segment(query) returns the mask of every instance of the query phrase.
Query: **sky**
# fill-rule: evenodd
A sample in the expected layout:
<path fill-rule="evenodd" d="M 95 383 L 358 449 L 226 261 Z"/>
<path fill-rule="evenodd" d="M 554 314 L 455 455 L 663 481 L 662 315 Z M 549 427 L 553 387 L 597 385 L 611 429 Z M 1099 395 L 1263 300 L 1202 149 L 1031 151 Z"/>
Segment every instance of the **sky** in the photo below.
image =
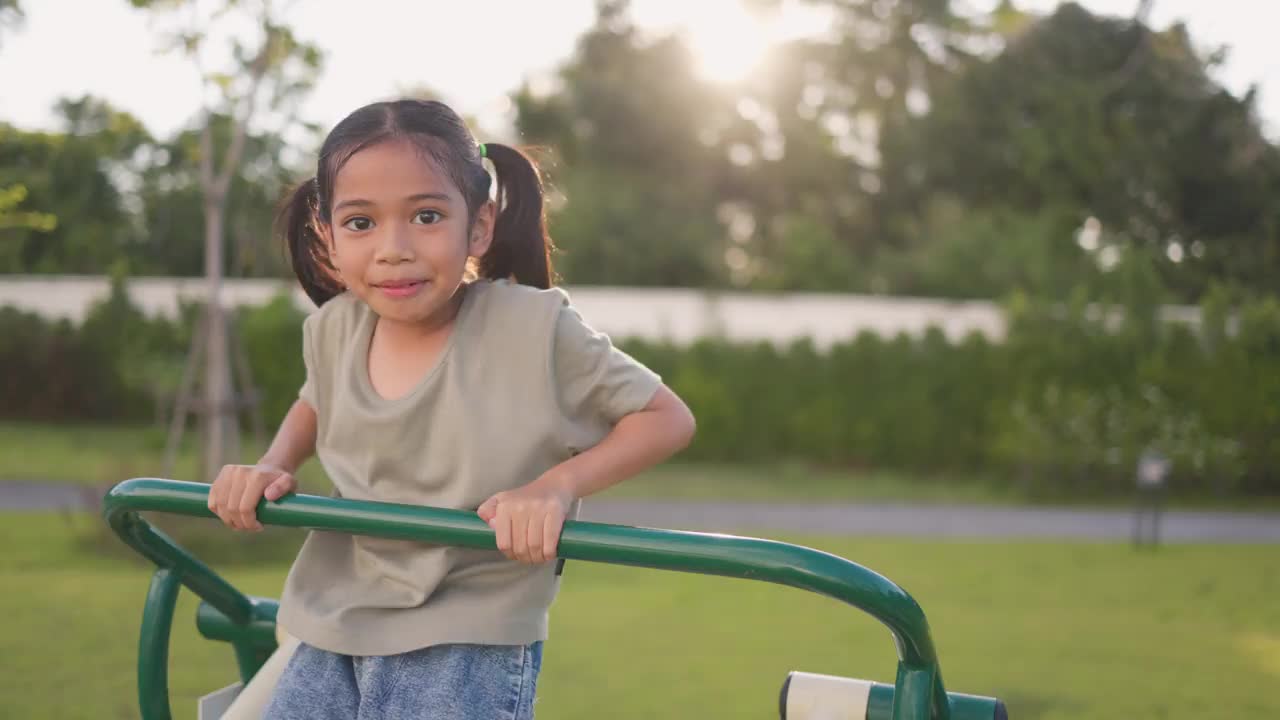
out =
<path fill-rule="evenodd" d="M 507 93 L 527 78 L 546 78 L 573 49 L 576 38 L 594 20 L 594 0 L 426 2 L 419 0 L 297 0 L 287 18 L 299 36 L 317 44 L 326 52 L 325 71 L 302 110 L 306 119 L 328 128 L 358 106 L 414 88 L 429 87 L 465 115 L 493 121 L 509 116 Z M 189 123 L 202 100 L 194 66 L 179 53 L 159 53 L 156 26 L 124 0 L 27 0 L 25 26 L 0 36 L 0 119 L 26 128 L 51 128 L 51 108 L 56 99 L 90 93 L 138 116 L 154 132 L 162 137 Z M 1260 113 L 1271 137 L 1280 136 L 1280 54 L 1275 51 L 1274 28 L 1280 25 L 1280 2 L 1267 0 L 1155 0 L 1151 20 L 1158 27 L 1184 20 L 1202 48 L 1229 47 L 1228 61 L 1216 76 L 1237 95 L 1256 84 L 1260 89 Z M 801 2 L 785 2 L 782 21 L 763 26 L 742 11 L 735 0 L 633 0 L 633 14 L 641 28 L 652 32 L 685 31 L 699 50 L 700 72 L 712 80 L 740 74 L 772 39 L 805 33 L 822 19 Z M 1082 0 L 1082 4 L 1097 13 L 1130 16 L 1139 0 Z M 1020 0 L 1017 6 L 1041 12 L 1057 6 L 1056 0 Z M 996 0 L 960 0 L 972 7 L 989 8 Z"/>

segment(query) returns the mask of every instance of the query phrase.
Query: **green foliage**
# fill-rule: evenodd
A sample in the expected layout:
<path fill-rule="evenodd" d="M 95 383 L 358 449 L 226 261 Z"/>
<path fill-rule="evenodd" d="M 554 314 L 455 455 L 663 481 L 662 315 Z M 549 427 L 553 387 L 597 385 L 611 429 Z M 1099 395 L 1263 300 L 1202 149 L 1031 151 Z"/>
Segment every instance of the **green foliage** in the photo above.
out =
<path fill-rule="evenodd" d="M 984 458 L 983 441 L 991 424 L 989 415 L 1007 394 L 999 393 L 996 362 L 999 355 L 990 344 L 976 336 L 952 346 L 935 330 L 915 341 L 903 336 L 889 341 L 868 333 L 821 354 L 805 341 L 780 350 L 768 344 L 741 346 L 706 339 L 685 350 L 647 343 L 626 343 L 627 350 L 656 369 L 689 404 L 699 420 L 699 432 L 689 457 L 711 460 L 751 461 L 793 457 L 832 464 L 946 470 L 976 467 Z"/>
<path fill-rule="evenodd" d="M 867 332 L 820 353 L 807 341 L 786 346 L 705 339 L 686 347 L 643 341 L 625 341 L 622 346 L 661 375 L 690 405 L 699 421 L 698 438 L 685 455 L 690 460 L 741 463 L 798 460 L 844 468 L 890 468 L 926 474 L 959 475 L 994 471 L 1036 480 L 1029 492 L 1113 494 L 1129 489 L 1138 455 L 1153 446 L 1174 460 L 1173 482 L 1181 489 L 1201 494 L 1280 493 L 1280 302 L 1270 299 L 1229 307 L 1223 291 L 1206 305 L 1200 330 L 1174 323 L 1153 323 L 1140 313 L 1089 304 L 1079 292 L 1066 304 L 1011 298 L 1008 339 L 995 344 L 976 334 L 952 344 L 936 328 L 919 337 L 882 338 Z M 177 324 L 143 317 L 126 302 L 119 283 L 110 299 L 96 307 L 81 328 L 0 310 L 0 372 L 11 381 L 0 387 L 0 405 L 11 419 L 64 420 L 144 420 L 156 400 L 175 391 L 194 308 Z M 270 427 L 282 420 L 304 379 L 300 348 L 302 314 L 283 294 L 267 305 L 239 312 L 237 326 Z"/>
<path fill-rule="evenodd" d="M 886 199 L 880 211 L 893 218 L 916 217 L 936 193 L 956 197 L 968 211 L 1038 215 L 1048 207 L 1069 213 L 1077 227 L 1091 216 L 1109 233 L 1108 244 L 1153 256 L 1157 278 L 1184 300 L 1196 301 L 1216 279 L 1232 278 L 1262 293 L 1273 289 L 1280 271 L 1280 215 L 1273 200 L 1280 185 L 1280 151 L 1264 137 L 1257 121 L 1253 93 L 1237 99 L 1210 79 L 1211 58 L 1200 55 L 1182 25 L 1161 32 L 1124 20 L 1095 16 L 1074 3 L 1066 3 L 1050 16 L 1007 38 L 1007 49 L 989 61 L 973 63 L 934 93 L 930 114 L 886 127 L 884 142 Z M 989 263 L 1016 258 L 1017 243 L 993 243 Z M 1088 278 L 1067 274 L 1076 284 Z"/>
<path fill-rule="evenodd" d="M 1280 273 L 1280 219 L 1271 200 L 1280 188 L 1280 152 L 1261 133 L 1252 93 L 1236 98 L 1215 82 L 1209 72 L 1217 58 L 1199 52 L 1181 25 L 1158 31 L 1139 22 L 1094 15 L 1072 2 L 1039 19 L 1003 3 L 986 19 L 962 16 L 954 2 L 826 2 L 834 20 L 829 38 L 800 38 L 773 49 L 767 66 L 745 83 L 725 85 L 701 80 L 680 38 L 646 36 L 631 26 L 626 2 L 606 3 L 549 90 L 524 89 L 516 95 L 517 124 L 526 139 L 558 149 L 557 184 L 570 190 L 552 214 L 552 229 L 567 252 L 593 260 L 571 266 L 573 282 L 657 285 L 726 283 L 749 288 L 913 293 L 958 297 L 998 297 L 1017 291 L 1063 299 L 1078 286 L 1099 292 L 1120 258 L 1127 256 L 1178 299 L 1195 303 L 1215 281 L 1232 280 L 1259 293 L 1273 288 Z M 650 256 L 669 257 L 670 226 L 698 216 L 717 220 L 696 235 L 675 233 L 695 271 L 676 272 Z M 1076 245 L 1076 233 L 1090 217 L 1100 224 L 1101 243 L 1086 250 Z"/>
<path fill-rule="evenodd" d="M 1240 490 L 1276 492 L 1280 394 L 1276 380 L 1280 375 L 1280 304 L 1267 300 L 1241 307 L 1237 332 L 1215 334 L 1211 326 L 1198 334 L 1177 323 L 1152 328 L 1140 314 L 1090 306 L 1079 297 L 1069 306 L 1014 300 L 1008 341 L 993 345 L 977 335 L 951 345 L 935 330 L 916 340 L 900 337 L 889 341 L 867 333 L 820 354 L 804 343 L 780 351 L 766 345 L 742 347 L 706 340 L 685 351 L 646 343 L 627 344 L 632 353 L 654 366 L 689 403 L 699 419 L 699 435 L 690 456 L 717 461 L 756 461 L 790 457 L 845 465 L 891 467 L 927 471 L 1004 468 L 1011 473 L 1040 479 L 1043 490 L 1112 494 L 1130 488 L 1136 459 L 1145 448 L 1158 447 L 1174 461 L 1174 482 L 1183 488 L 1218 493 Z"/>
<path fill-rule="evenodd" d="M 785 290 L 790 288 L 803 287 L 821 291 L 841 291 L 856 283 L 865 286 L 863 279 L 867 271 L 860 264 L 852 249 L 835 237 L 831 228 L 814 217 L 798 214 L 781 214 L 774 219 L 775 245 L 762 255 L 759 251 L 762 243 L 756 243 L 743 254 L 747 264 L 745 269 L 753 287 L 765 290 Z M 756 250 L 752 267 L 752 249 Z"/>
<path fill-rule="evenodd" d="M 29 194 L 21 215 L 5 210 L 16 201 L 0 199 L 0 273 L 100 273 L 117 262 L 127 262 L 134 272 L 161 275 L 195 275 L 203 272 L 206 216 L 229 219 L 222 225 L 223 261 L 233 275 L 277 275 L 283 273 L 283 254 L 270 251 L 270 230 L 274 209 L 286 186 L 301 173 L 283 158 L 289 155 L 284 138 L 314 128 L 295 121 L 301 101 L 314 82 L 322 61 L 320 50 L 302 41 L 276 17 L 284 11 L 273 2 L 246 4 L 232 0 L 214 7 L 185 0 L 137 0 L 133 5 L 153 15 L 153 27 L 172 45 L 195 59 L 206 89 L 222 97 L 218 107 L 192 109 L 194 125 L 166 139 L 153 138 L 139 120 L 92 96 L 60 100 L 55 107 L 62 128 L 48 132 L 25 132 L 0 123 L 0 189 Z M 18 7 L 13 2 L 0 5 L 0 22 Z M 228 48 L 209 48 L 213 41 L 226 36 Z"/>
<path fill-rule="evenodd" d="M 75 328 L 68 321 L 48 322 L 37 316 L 6 307 L 0 308 L 0 364 L 6 379 L 0 391 L 0 404 L 4 417 L 37 420 L 93 420 L 138 421 L 154 417 L 156 399 L 175 390 L 187 336 L 183 328 L 167 321 L 145 317 L 127 300 L 122 279 L 115 279 L 109 298 L 93 307 L 83 323 Z"/>
<path fill-rule="evenodd" d="M 239 312 L 236 329 L 250 368 L 255 385 L 263 391 L 262 410 L 265 422 L 272 428 L 278 425 L 294 402 L 305 378 L 305 369 L 302 357 L 302 313 L 296 309 L 290 296 L 281 294 L 265 306 Z"/>
<path fill-rule="evenodd" d="M 1007 293 L 1022 292 L 1049 297 L 1064 297 L 1081 283 L 1099 284 L 1101 274 L 1094 259 L 1082 250 L 1074 239 L 1077 221 L 1069 213 L 1046 208 L 1033 213 L 1012 211 L 1006 208 L 973 209 L 957 199 L 940 194 L 931 198 L 918 214 L 900 220 L 896 230 L 906 239 L 897 247 L 884 250 L 872 267 L 872 289 L 880 292 L 915 296 L 984 299 L 997 287 Z"/>
<path fill-rule="evenodd" d="M 25 185 L 17 184 L 9 187 L 0 188 L 0 229 L 17 227 L 30 229 L 43 232 L 49 232 L 56 228 L 57 220 L 55 216 L 45 213 L 20 211 L 19 207 L 28 194 Z"/>
<path fill-rule="evenodd" d="M 101 272 L 114 261 L 127 255 L 129 242 L 135 236 L 122 205 L 120 194 L 107 172 L 101 145 L 72 135 L 23 131 L 0 122 L 0 188 L 23 185 L 25 197 L 21 210 L 36 218 L 56 217 L 56 222 L 4 223 L 0 228 L 0 272 L 41 272 L 82 273 Z"/>
<path fill-rule="evenodd" d="M 0 367 L 4 368 L 0 384 L 0 410 L 7 418 L 58 419 L 70 417 L 109 418 L 118 410 L 127 418 L 128 394 L 121 381 L 106 367 L 96 362 L 96 352 L 68 322 L 48 323 L 38 316 L 3 306 L 0 310 Z"/>
<path fill-rule="evenodd" d="M 781 41 L 752 76 L 736 83 L 705 80 L 686 39 L 637 29 L 625 0 L 598 2 L 597 20 L 548 83 L 532 81 L 512 94 L 520 141 L 544 147 L 550 177 L 549 218 L 563 276 L 570 283 L 1001 297 L 1017 292 L 1064 301 L 1081 287 L 1096 301 L 1129 303 L 1128 292 L 1198 303 L 1215 284 L 1230 284 L 1257 296 L 1272 293 L 1280 276 L 1280 151 L 1261 131 L 1254 92 L 1235 97 L 1213 79 L 1218 55 L 1201 52 L 1184 27 L 1154 28 L 1139 20 L 1098 16 L 1069 1 L 1041 18 L 1002 1 L 983 18 L 948 0 L 814 1 L 832 19 L 826 35 Z M 230 276 L 284 275 L 283 255 L 269 243 L 272 210 L 317 143 L 290 147 L 300 102 L 320 72 L 322 56 L 287 27 L 281 3 L 130 0 L 156 20 L 155 29 L 174 50 L 202 60 L 203 80 L 217 103 L 172 137 L 153 138 L 137 120 L 90 96 L 61 101 L 58 131 L 26 132 L 0 125 L 0 189 L 23 185 L 27 192 L 24 228 L 0 218 L 0 273 L 98 273 L 121 259 L 137 274 L 192 275 L 202 273 L 205 212 L 225 200 L 224 262 Z M 286 124 L 250 123 L 254 131 L 237 142 L 253 98 L 257 117 Z M 767 22 L 778 3 L 749 3 Z"/>
<path fill-rule="evenodd" d="M 153 139 L 135 118 L 91 97 L 58 103 L 67 132 L 27 132 L 0 123 L 0 272 L 98 274 L 123 261 L 136 274 L 191 276 L 202 273 L 204 206 L 199 180 L 199 131 L 183 130 L 168 140 Z M 286 272 L 284 253 L 273 245 L 270 230 L 277 202 L 298 172 L 280 161 L 287 148 L 279 133 L 255 132 L 245 137 L 242 167 L 231 177 L 227 197 L 225 261 L 234 276 L 277 276 Z M 217 114 L 210 120 L 215 143 L 229 144 L 233 129 L 230 118 Z"/>
<path fill-rule="evenodd" d="M 551 230 L 563 248 L 558 265 L 567 282 L 872 292 L 960 297 L 1011 297 L 1009 341 L 859 337 L 820 354 L 811 347 L 733 346 L 709 340 L 684 349 L 641 343 L 629 344 L 691 401 L 702 422 L 693 456 L 721 460 L 804 457 L 829 463 L 941 470 L 997 466 L 1060 484 L 1102 488 L 1127 483 L 1135 454 L 1154 443 L 1175 457 L 1177 482 L 1229 489 L 1277 489 L 1280 452 L 1276 282 L 1280 275 L 1280 151 L 1260 133 L 1253 94 L 1235 98 L 1211 78 L 1212 63 L 1179 25 L 1165 30 L 1091 14 L 1072 2 L 1039 19 L 1001 3 L 987 25 L 958 16 L 948 1 L 831 2 L 832 36 L 784 43 L 757 76 L 734 86 L 695 77 L 691 53 L 680 38 L 647 36 L 629 24 L 626 1 L 610 0 L 549 88 L 515 93 L 516 126 L 528 141 L 549 145 Z M 154 139 L 137 120 L 89 96 L 59 103 L 60 132 L 28 132 L 0 124 L 0 189 L 26 188 L 21 211 L 58 224 L 0 221 L 0 272 L 97 272 L 118 265 L 140 274 L 196 274 L 203 266 L 202 139 L 217 149 L 236 145 L 236 105 L 260 80 L 277 116 L 289 117 L 322 59 L 268 13 L 254 20 L 263 42 L 252 49 L 233 41 L 228 63 L 206 75 L 229 102 L 198 129 Z M 9 378 L 48 378 L 45 397 L 32 382 L 9 380 L 1 399 L 7 415 L 46 418 L 146 417 L 149 398 L 172 392 L 190 326 L 142 319 L 115 296 L 78 329 L 4 311 L 0 344 Z M 281 254 L 265 249 L 272 206 L 294 173 L 282 133 L 245 136 L 243 161 L 227 181 L 226 263 L 234 276 L 283 273 Z M 242 335 L 272 423 L 283 414 L 301 382 L 296 311 L 284 299 L 240 317 Z M 1204 301 L 1204 325 L 1195 332 L 1161 323 L 1157 309 L 1169 300 Z M 188 28 L 170 38 L 187 53 L 200 53 L 207 34 Z M 131 0 L 168 18 L 181 0 Z M 17 205 L 11 189 L 0 205 Z"/>
<path fill-rule="evenodd" d="M 853 265 L 844 232 L 856 226 L 861 197 L 846 192 L 856 176 L 849 160 L 834 153 L 830 136 L 813 117 L 798 117 L 795 112 L 805 58 L 780 53 L 776 71 L 736 88 L 716 85 L 693 75 L 694 57 L 678 37 L 648 38 L 631 24 L 624 3 L 602 3 L 596 25 L 580 39 L 575 55 L 559 70 L 557 88 L 548 94 L 525 87 L 516 94 L 517 125 L 526 140 L 558 151 L 551 179 L 564 195 L 551 214 L 552 231 L 568 257 L 566 277 L 579 284 L 617 283 L 620 276 L 637 285 L 668 285 L 849 288 L 849 277 L 840 272 Z M 574 261 L 573 254 L 593 259 L 588 264 Z M 812 264 L 825 260 L 835 261 L 828 269 Z M 791 103 L 787 113 L 775 112 L 783 103 Z M 832 187 L 842 188 L 837 200 Z"/>
<path fill-rule="evenodd" d="M 141 221 L 149 232 L 137 245 L 136 272 L 191 276 L 204 272 L 204 199 L 199 180 L 200 131 L 186 130 L 154 146 L 155 158 L 143 171 L 137 196 L 142 210 Z M 226 199 L 224 262 L 231 276 L 277 276 L 288 273 L 283 251 L 272 243 L 271 228 L 278 201 L 299 172 L 278 160 L 286 151 L 286 144 L 277 133 L 250 133 L 245 141 L 241 168 L 231 176 Z M 235 130 L 230 117 L 215 115 L 209 119 L 215 145 L 228 145 Z"/>
<path fill-rule="evenodd" d="M 590 282 L 639 286 L 654 285 L 707 287 L 724 285 L 723 262 L 713 250 L 719 247 L 717 226 L 713 218 L 693 207 L 677 188 L 645 179 L 602 174 L 578 173 L 558 189 L 577 210 L 560 216 L 555 228 L 555 239 L 561 250 L 555 258 L 556 270 L 569 283 Z M 646 217 L 645 223 L 636 223 L 636 217 Z M 644 247 L 644 253 L 636 253 L 636 247 Z"/>

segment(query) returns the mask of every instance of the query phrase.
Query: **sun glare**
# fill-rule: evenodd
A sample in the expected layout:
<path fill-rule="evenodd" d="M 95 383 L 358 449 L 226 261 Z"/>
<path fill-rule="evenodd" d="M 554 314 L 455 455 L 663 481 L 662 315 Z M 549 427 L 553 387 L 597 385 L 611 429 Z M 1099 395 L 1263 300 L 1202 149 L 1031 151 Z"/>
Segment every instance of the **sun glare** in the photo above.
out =
<path fill-rule="evenodd" d="M 716 82 L 731 83 L 743 80 L 762 64 L 764 58 L 777 39 L 763 21 L 749 12 L 738 1 L 726 0 L 722 2 L 697 2 L 700 17 L 688 24 L 684 29 L 698 66 L 698 72 L 707 79 Z"/>
<path fill-rule="evenodd" d="M 709 81 L 721 83 L 739 83 L 766 64 L 770 51 L 779 44 L 800 37 L 815 37 L 830 31 L 832 13 L 830 9 L 795 0 L 785 0 L 765 9 L 749 10 L 745 0 L 636 0 L 633 9 L 639 25 L 655 29 L 664 28 L 677 31 L 684 36 L 694 56 L 697 73 Z"/>

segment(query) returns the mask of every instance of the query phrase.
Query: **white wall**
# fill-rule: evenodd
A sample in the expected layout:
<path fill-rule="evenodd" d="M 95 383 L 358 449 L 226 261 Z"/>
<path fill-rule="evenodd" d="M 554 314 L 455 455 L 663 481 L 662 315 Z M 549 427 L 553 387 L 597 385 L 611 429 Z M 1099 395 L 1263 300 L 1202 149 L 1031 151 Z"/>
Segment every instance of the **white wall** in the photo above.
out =
<path fill-rule="evenodd" d="M 866 330 L 889 336 L 900 333 L 919 334 L 933 324 L 954 341 L 976 331 L 995 341 L 1004 337 L 1005 325 L 1002 311 L 995 303 L 808 293 L 764 294 L 692 290 L 607 287 L 569 288 L 573 301 L 592 325 L 616 338 L 637 337 L 686 343 L 703 336 L 718 335 L 735 340 L 767 340 L 782 343 L 808 337 L 821 349 Z M 95 276 L 9 276 L 0 276 L 0 306 L 10 305 L 46 316 L 80 321 L 93 303 L 108 296 L 109 280 Z M 175 316 L 181 298 L 199 302 L 205 289 L 201 278 L 133 278 L 128 284 L 131 299 L 147 314 Z M 297 306 L 309 312 L 314 307 L 294 282 L 234 279 L 227 281 L 224 296 L 227 306 L 261 305 L 280 292 L 291 292 Z M 1198 316 L 1194 308 L 1168 308 L 1165 314 L 1178 321 L 1195 322 Z"/>

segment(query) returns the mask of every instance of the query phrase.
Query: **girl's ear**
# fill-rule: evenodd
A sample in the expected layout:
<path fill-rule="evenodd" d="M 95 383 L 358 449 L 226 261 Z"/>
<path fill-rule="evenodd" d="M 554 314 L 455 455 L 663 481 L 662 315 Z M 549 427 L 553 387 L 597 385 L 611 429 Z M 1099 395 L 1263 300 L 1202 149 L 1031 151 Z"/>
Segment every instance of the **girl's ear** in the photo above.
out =
<path fill-rule="evenodd" d="M 468 256 L 478 259 L 482 258 L 489 249 L 493 240 L 493 233 L 496 216 L 496 207 L 494 202 L 490 200 L 485 202 L 479 209 L 475 220 L 472 225 L 468 242 Z"/>

